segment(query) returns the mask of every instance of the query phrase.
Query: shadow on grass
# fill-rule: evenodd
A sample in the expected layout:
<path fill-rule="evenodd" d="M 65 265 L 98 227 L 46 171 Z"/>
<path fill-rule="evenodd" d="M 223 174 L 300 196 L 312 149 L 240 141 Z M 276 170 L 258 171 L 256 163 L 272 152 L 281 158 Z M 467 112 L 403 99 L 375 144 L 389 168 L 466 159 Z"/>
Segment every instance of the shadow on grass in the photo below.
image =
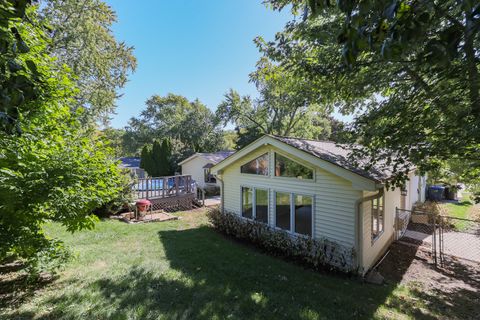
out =
<path fill-rule="evenodd" d="M 25 266 L 21 263 L 17 261 L 8 261 L 0 265 L 0 308 L 11 307 L 19 305 L 30 298 L 38 290 L 46 286 L 56 279 L 54 277 L 42 275 L 35 278 L 30 277 L 24 270 Z"/>
<path fill-rule="evenodd" d="M 324 319 L 369 319 L 378 317 L 377 311 L 382 305 L 394 312 L 409 314 L 417 318 L 434 319 L 433 312 L 455 317 L 457 310 L 442 309 L 446 302 L 456 305 L 470 302 L 463 292 L 452 292 L 451 296 L 412 290 L 413 299 L 405 299 L 392 293 L 398 281 L 382 286 L 363 284 L 356 280 L 339 276 L 323 275 L 266 255 L 222 236 L 208 227 L 201 227 L 196 229 L 160 231 L 158 237 L 165 250 L 166 257 L 171 267 L 165 270 L 156 270 L 153 265 L 133 266 L 126 274 L 109 276 L 84 284 L 80 278 L 67 285 L 76 289 L 66 291 L 42 302 L 44 313 L 36 316 L 43 319 L 77 319 L 92 318 L 125 319 L 129 318 L 150 319 L 164 318 L 169 319 Z M 418 307 L 415 299 L 422 299 L 426 304 L 435 306 L 426 310 Z M 29 318 L 34 315 L 28 311 L 13 314 L 20 318 Z"/>

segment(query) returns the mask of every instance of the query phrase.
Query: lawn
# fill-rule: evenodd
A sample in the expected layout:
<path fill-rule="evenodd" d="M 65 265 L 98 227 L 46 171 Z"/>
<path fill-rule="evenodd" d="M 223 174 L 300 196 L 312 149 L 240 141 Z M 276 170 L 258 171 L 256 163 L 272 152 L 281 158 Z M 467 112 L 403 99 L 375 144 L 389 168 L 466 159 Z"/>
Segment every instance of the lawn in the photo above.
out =
<path fill-rule="evenodd" d="M 441 301 L 432 302 L 422 298 L 424 291 L 416 285 L 401 286 L 394 283 L 380 286 L 362 283 L 356 279 L 335 275 L 322 274 L 262 253 L 249 246 L 236 242 L 217 233 L 207 225 L 204 211 L 179 213 L 180 220 L 175 221 L 134 225 L 109 220 L 100 222 L 94 230 L 69 234 L 58 224 L 49 224 L 47 230 L 48 234 L 61 238 L 74 250 L 76 256 L 54 280 L 40 287 L 27 291 L 17 287 L 17 297 L 2 298 L 0 317 L 7 319 L 215 319 L 397 319 L 421 318 L 432 319 L 447 314 L 448 319 L 452 317 L 452 307 L 445 308 Z M 14 275 L 9 275 L 9 281 L 4 273 L 0 289 L 6 290 L 14 281 Z M 459 319 L 466 316 L 458 314 Z"/>
<path fill-rule="evenodd" d="M 467 193 L 460 201 L 447 203 L 442 204 L 446 210 L 447 215 L 453 217 L 464 219 L 474 219 L 474 204 Z M 468 221 L 452 220 L 452 222 L 455 226 L 457 230 L 462 231 L 467 229 L 472 225 Z"/>

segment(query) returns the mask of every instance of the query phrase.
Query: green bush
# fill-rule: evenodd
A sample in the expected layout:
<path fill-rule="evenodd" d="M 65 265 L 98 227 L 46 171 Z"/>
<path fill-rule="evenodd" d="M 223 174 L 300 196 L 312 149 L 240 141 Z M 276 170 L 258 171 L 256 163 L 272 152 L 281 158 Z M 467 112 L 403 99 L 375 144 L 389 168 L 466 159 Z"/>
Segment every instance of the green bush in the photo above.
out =
<path fill-rule="evenodd" d="M 95 215 L 101 218 L 109 217 L 111 215 L 126 211 L 129 207 L 129 203 L 131 203 L 134 199 L 132 187 L 135 182 L 131 174 L 128 170 L 123 170 L 119 178 L 119 184 L 120 188 L 115 198 L 95 209 L 94 212 Z"/>
<path fill-rule="evenodd" d="M 347 273 L 351 273 L 355 271 L 355 252 L 353 248 L 348 248 L 325 238 L 319 239 L 314 239 L 309 237 L 297 236 L 293 236 L 285 231 L 276 229 L 263 223 L 245 219 L 233 213 L 227 212 L 223 213 L 217 208 L 211 208 L 207 213 L 209 220 L 218 231 L 252 243 L 260 247 L 269 253 L 302 262 L 316 269 L 339 271 Z"/>

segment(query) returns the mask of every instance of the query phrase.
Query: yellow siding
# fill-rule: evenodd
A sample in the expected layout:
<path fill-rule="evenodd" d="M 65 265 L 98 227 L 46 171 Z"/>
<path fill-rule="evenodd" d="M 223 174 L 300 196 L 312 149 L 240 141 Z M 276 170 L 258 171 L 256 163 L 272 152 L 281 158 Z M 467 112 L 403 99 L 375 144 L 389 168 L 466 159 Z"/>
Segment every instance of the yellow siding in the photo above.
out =
<path fill-rule="evenodd" d="M 385 231 L 373 244 L 371 238 L 371 201 L 368 201 L 362 204 L 363 214 L 363 266 L 365 271 L 371 268 L 378 260 L 394 240 L 394 227 L 396 212 L 396 207 L 401 208 L 401 192 L 400 188 L 395 188 L 395 190 L 388 190 L 384 189 L 385 195 L 384 201 L 385 205 Z M 406 209 L 412 209 L 412 207 L 418 199 L 419 193 L 417 189 L 419 188 L 419 177 L 412 173 L 411 173 L 406 184 L 407 188 Z M 364 192 L 364 197 L 376 194 L 376 192 Z"/>
<path fill-rule="evenodd" d="M 282 178 L 273 176 L 274 161 L 273 152 L 275 151 L 285 155 L 309 167 L 313 167 L 301 159 L 302 153 L 291 155 L 283 153 L 271 146 L 263 146 L 250 153 L 227 167 L 221 175 L 224 182 L 224 206 L 225 210 L 239 214 L 241 210 L 241 186 L 250 186 L 269 190 L 269 224 L 274 222 L 274 192 L 277 191 L 310 195 L 314 196 L 314 238 L 325 237 L 349 246 L 353 247 L 355 243 L 355 201 L 362 196 L 362 192 L 353 188 L 351 183 L 328 172 L 319 168 L 314 169 L 315 176 L 313 181 L 304 180 L 293 178 Z M 240 173 L 240 166 L 266 152 L 270 153 L 270 169 L 272 174 L 267 177 Z"/>

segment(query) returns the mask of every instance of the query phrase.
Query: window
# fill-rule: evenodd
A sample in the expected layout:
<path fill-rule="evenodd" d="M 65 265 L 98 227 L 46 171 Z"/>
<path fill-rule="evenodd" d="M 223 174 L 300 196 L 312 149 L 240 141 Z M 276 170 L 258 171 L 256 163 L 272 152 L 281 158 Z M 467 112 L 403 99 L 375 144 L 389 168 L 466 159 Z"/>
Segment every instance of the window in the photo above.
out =
<path fill-rule="evenodd" d="M 216 178 L 211 173 L 210 168 L 205 168 L 204 171 L 204 182 L 207 183 L 216 183 Z"/>
<path fill-rule="evenodd" d="M 280 177 L 294 177 L 300 179 L 313 179 L 313 170 L 310 169 L 290 159 L 276 153 L 275 154 L 275 176 Z"/>
<path fill-rule="evenodd" d="M 246 218 L 252 219 L 253 217 L 253 189 L 251 188 L 243 187 L 242 190 L 242 216 Z"/>
<path fill-rule="evenodd" d="M 372 229 L 372 243 L 376 241 L 382 234 L 384 230 L 384 197 L 382 196 L 381 198 L 373 199 L 371 203 L 371 207 Z"/>
<path fill-rule="evenodd" d="M 290 194 L 280 192 L 276 192 L 276 227 L 286 230 L 290 230 L 290 225 L 291 219 L 290 215 L 291 213 Z"/>
<path fill-rule="evenodd" d="M 259 189 L 255 189 L 255 220 L 260 221 L 258 222 L 268 223 L 268 190 Z"/>
<path fill-rule="evenodd" d="M 313 201 L 313 197 L 304 195 L 300 195 L 281 192 L 276 192 L 276 204 L 275 209 L 276 227 L 298 234 L 312 236 L 312 225 Z"/>
<path fill-rule="evenodd" d="M 295 232 L 297 233 L 311 236 L 312 230 L 312 197 L 300 195 L 295 195 Z"/>
<path fill-rule="evenodd" d="M 253 219 L 260 222 L 268 223 L 268 201 L 269 197 L 268 194 L 268 190 L 246 187 L 242 187 L 242 216 L 249 219 Z"/>
<path fill-rule="evenodd" d="M 241 166 L 241 173 L 243 173 L 261 175 L 267 176 L 268 174 L 268 153 L 266 153 L 261 156 Z"/>

